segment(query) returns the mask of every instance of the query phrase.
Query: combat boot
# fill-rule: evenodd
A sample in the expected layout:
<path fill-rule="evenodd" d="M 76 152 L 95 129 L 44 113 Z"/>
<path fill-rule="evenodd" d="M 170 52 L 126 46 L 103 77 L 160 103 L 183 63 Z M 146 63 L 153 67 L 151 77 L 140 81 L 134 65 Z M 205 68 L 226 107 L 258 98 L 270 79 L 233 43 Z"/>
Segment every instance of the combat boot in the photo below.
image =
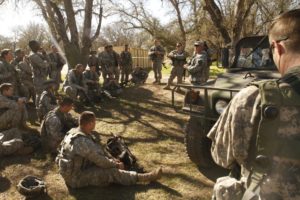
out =
<path fill-rule="evenodd" d="M 145 174 L 138 173 L 137 178 L 138 176 L 138 182 L 149 182 L 154 181 L 161 178 L 162 174 L 162 169 L 161 167 L 148 173 L 143 173 Z"/>
<path fill-rule="evenodd" d="M 163 89 L 167 90 L 171 90 L 170 85 L 168 83 Z"/>

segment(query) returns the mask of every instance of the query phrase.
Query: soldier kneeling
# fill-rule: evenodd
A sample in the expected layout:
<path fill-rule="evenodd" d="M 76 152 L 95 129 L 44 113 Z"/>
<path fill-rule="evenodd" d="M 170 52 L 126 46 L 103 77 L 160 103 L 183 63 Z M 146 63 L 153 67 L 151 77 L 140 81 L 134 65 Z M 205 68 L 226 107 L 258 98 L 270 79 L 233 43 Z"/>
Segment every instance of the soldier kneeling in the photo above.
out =
<path fill-rule="evenodd" d="M 161 167 L 154 171 L 148 173 L 142 174 L 132 171 L 125 171 L 123 163 L 117 160 L 110 159 L 106 156 L 102 147 L 96 142 L 92 138 L 91 134 L 95 127 L 96 123 L 96 118 L 94 112 L 85 111 L 80 116 L 79 123 L 79 127 L 71 129 L 62 142 L 60 152 L 56 159 L 59 166 L 59 171 L 68 186 L 72 188 L 79 188 L 89 186 L 105 186 L 113 183 L 117 183 L 123 185 L 132 185 L 138 182 L 145 182 L 157 180 L 161 177 L 162 173 Z"/>

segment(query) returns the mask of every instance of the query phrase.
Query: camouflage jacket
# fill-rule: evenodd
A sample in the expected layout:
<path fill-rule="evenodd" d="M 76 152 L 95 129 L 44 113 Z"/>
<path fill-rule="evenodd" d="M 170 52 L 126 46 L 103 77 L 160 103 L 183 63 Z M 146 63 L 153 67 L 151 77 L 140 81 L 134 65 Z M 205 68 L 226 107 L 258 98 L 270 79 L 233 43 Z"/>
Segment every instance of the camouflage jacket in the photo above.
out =
<path fill-rule="evenodd" d="M 10 64 L 5 61 L 2 61 L 0 64 L 0 84 L 3 83 L 10 83 L 14 85 L 14 87 L 18 86 L 18 74 L 14 66 L 15 65 Z"/>
<path fill-rule="evenodd" d="M 191 75 L 191 83 L 198 84 L 199 84 L 203 83 L 205 78 L 205 73 L 204 75 L 205 70 L 203 69 L 207 68 L 207 55 L 205 51 L 203 51 L 203 52 L 199 54 L 195 54 L 192 58 L 187 69 L 188 71 Z"/>
<path fill-rule="evenodd" d="M 57 106 L 56 99 L 55 95 L 51 92 L 46 90 L 42 92 L 39 102 L 38 109 L 41 116 L 45 116 L 48 112 L 52 110 Z"/>
<path fill-rule="evenodd" d="M 208 136 L 212 141 L 211 153 L 216 163 L 226 168 L 231 168 L 237 162 L 241 167 L 241 182 L 245 183 L 252 168 L 251 163 L 252 156 L 250 151 L 253 147 L 252 139 L 258 131 L 260 120 L 263 112 L 261 106 L 261 96 L 259 90 L 256 86 L 249 86 L 238 93 L 231 101 L 209 133 Z M 271 170 L 260 186 L 260 194 L 262 199 L 300 199 L 300 160 L 287 159 L 274 156 L 272 159 Z M 297 141 L 300 136 L 300 106 L 284 105 L 279 108 L 280 126 L 276 129 L 280 137 Z M 295 67 L 288 71 L 279 84 L 288 84 L 283 80 L 295 72 L 300 80 L 300 67 Z M 223 184 L 221 182 L 217 184 Z"/>
<path fill-rule="evenodd" d="M 83 75 L 84 74 L 77 74 L 75 69 L 73 69 L 69 71 L 67 75 L 66 79 L 64 83 L 64 86 L 70 86 L 78 89 L 83 87 L 86 88 L 86 84 L 85 79 Z"/>
<path fill-rule="evenodd" d="M 24 61 L 19 62 L 16 66 L 17 71 L 18 71 L 20 82 L 26 85 L 32 85 L 33 83 L 33 77 L 32 79 L 33 74 L 32 69 L 28 63 Z"/>
<path fill-rule="evenodd" d="M 94 66 L 96 67 L 96 70 L 99 66 L 99 60 L 97 56 L 95 55 L 90 55 L 88 59 L 88 65 L 89 67 Z"/>
<path fill-rule="evenodd" d="M 119 64 L 120 59 L 119 54 L 114 51 L 110 52 L 109 51 L 105 51 L 101 52 L 98 56 L 99 62 L 103 70 L 104 67 L 104 70 L 112 67 L 117 67 Z"/>
<path fill-rule="evenodd" d="M 44 80 L 48 79 L 47 78 L 48 73 L 50 68 L 50 64 L 49 59 L 47 55 L 46 56 L 41 54 L 42 53 L 37 53 L 31 52 L 29 56 L 29 61 L 33 71 L 33 76 L 34 80 L 36 78 Z"/>
<path fill-rule="evenodd" d="M 0 115 L 2 110 L 3 111 L 11 108 L 13 108 L 18 107 L 18 103 L 16 101 L 9 98 L 0 94 Z"/>
<path fill-rule="evenodd" d="M 132 56 L 130 52 L 128 51 L 122 51 L 120 55 L 120 65 L 123 67 L 131 67 L 132 65 L 133 60 L 132 62 Z"/>
<path fill-rule="evenodd" d="M 176 50 L 174 50 L 170 52 L 167 57 L 171 59 L 172 63 L 173 66 L 176 67 L 183 67 L 184 64 L 186 64 L 186 60 L 188 56 L 188 53 L 186 51 L 182 51 L 180 52 Z"/>
<path fill-rule="evenodd" d="M 149 58 L 153 61 L 161 61 L 159 62 L 163 61 L 165 53 L 165 52 L 164 48 L 160 45 L 156 46 L 152 46 L 149 51 L 148 54 Z"/>
<path fill-rule="evenodd" d="M 51 62 L 51 71 L 61 71 L 62 69 L 62 68 L 66 62 L 65 61 L 62 56 L 58 53 L 56 53 L 52 52 L 48 54 L 50 62 Z"/>

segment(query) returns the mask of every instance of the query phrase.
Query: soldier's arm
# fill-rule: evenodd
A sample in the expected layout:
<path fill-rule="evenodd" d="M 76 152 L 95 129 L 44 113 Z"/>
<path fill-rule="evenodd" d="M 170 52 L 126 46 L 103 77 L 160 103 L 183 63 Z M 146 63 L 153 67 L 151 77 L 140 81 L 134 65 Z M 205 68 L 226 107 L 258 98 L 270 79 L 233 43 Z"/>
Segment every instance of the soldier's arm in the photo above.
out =
<path fill-rule="evenodd" d="M 57 117 L 53 116 L 49 118 L 48 118 L 45 123 L 46 123 L 46 128 L 47 134 L 51 135 L 54 141 L 60 142 L 64 137 L 65 135 L 66 134 L 62 132 L 62 126 L 61 122 Z"/>
<path fill-rule="evenodd" d="M 42 105 L 46 108 L 46 110 L 50 111 L 51 110 L 55 108 L 57 106 L 52 104 L 51 105 L 51 100 L 47 95 L 43 95 L 41 98 L 41 100 L 40 100 Z"/>
<path fill-rule="evenodd" d="M 74 152 L 78 155 L 87 159 L 92 162 L 96 165 L 101 168 L 116 168 L 117 166 L 116 162 L 112 161 L 114 160 L 109 159 L 105 156 L 104 152 L 101 148 L 100 145 L 95 144 L 93 141 L 84 137 L 79 137 L 74 140 L 74 144 L 73 146 Z"/>
<path fill-rule="evenodd" d="M 47 69 L 49 68 L 49 64 L 47 60 L 43 60 L 39 55 L 35 54 L 34 54 L 30 56 L 30 61 L 34 67 L 35 66 L 36 66 L 43 69 Z"/>
<path fill-rule="evenodd" d="M 74 72 L 72 71 L 71 70 L 68 74 L 68 82 L 70 86 L 78 89 L 82 89 L 83 88 L 74 81 L 75 79 L 76 81 L 76 77 Z"/>
<path fill-rule="evenodd" d="M 0 81 L 2 81 L 2 82 L 10 79 L 13 74 L 11 73 L 13 72 L 5 72 L 4 67 L 5 67 L 3 63 L 1 63 L 0 66 Z"/>
<path fill-rule="evenodd" d="M 253 126 L 254 128 L 253 120 L 259 112 L 257 112 L 258 106 L 256 106 L 257 99 L 259 98 L 257 87 L 251 86 L 242 90 L 235 96 L 220 117 L 208 134 L 208 136 L 212 141 L 212 149 L 211 147 L 212 156 L 216 163 L 226 168 L 231 168 L 236 161 L 239 164 L 245 164 L 248 157 L 248 152 L 252 135 L 253 135 Z"/>
<path fill-rule="evenodd" d="M 203 60 L 199 59 L 197 60 L 195 65 L 189 65 L 189 67 L 187 68 L 190 73 L 196 73 L 201 71 L 202 69 L 203 64 Z"/>
<path fill-rule="evenodd" d="M 13 100 L 11 100 L 3 96 L 0 96 L 0 109 L 3 108 L 14 108 L 18 106 L 17 102 Z"/>

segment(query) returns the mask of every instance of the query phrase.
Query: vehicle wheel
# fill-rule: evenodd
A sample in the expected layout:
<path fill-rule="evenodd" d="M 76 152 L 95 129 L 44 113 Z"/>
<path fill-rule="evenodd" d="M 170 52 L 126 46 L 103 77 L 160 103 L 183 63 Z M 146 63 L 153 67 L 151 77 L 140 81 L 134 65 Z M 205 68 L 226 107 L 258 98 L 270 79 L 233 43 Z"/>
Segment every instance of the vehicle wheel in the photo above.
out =
<path fill-rule="evenodd" d="M 219 166 L 213 161 L 210 150 L 211 146 L 211 141 L 207 136 L 206 138 L 207 133 L 205 133 L 204 129 L 201 125 L 201 122 L 196 118 L 191 118 L 188 123 L 185 129 L 185 144 L 187 153 L 192 162 L 194 162 L 197 166 L 200 172 L 205 176 L 211 180 L 214 181 L 219 177 L 228 175 L 230 171 Z"/>

